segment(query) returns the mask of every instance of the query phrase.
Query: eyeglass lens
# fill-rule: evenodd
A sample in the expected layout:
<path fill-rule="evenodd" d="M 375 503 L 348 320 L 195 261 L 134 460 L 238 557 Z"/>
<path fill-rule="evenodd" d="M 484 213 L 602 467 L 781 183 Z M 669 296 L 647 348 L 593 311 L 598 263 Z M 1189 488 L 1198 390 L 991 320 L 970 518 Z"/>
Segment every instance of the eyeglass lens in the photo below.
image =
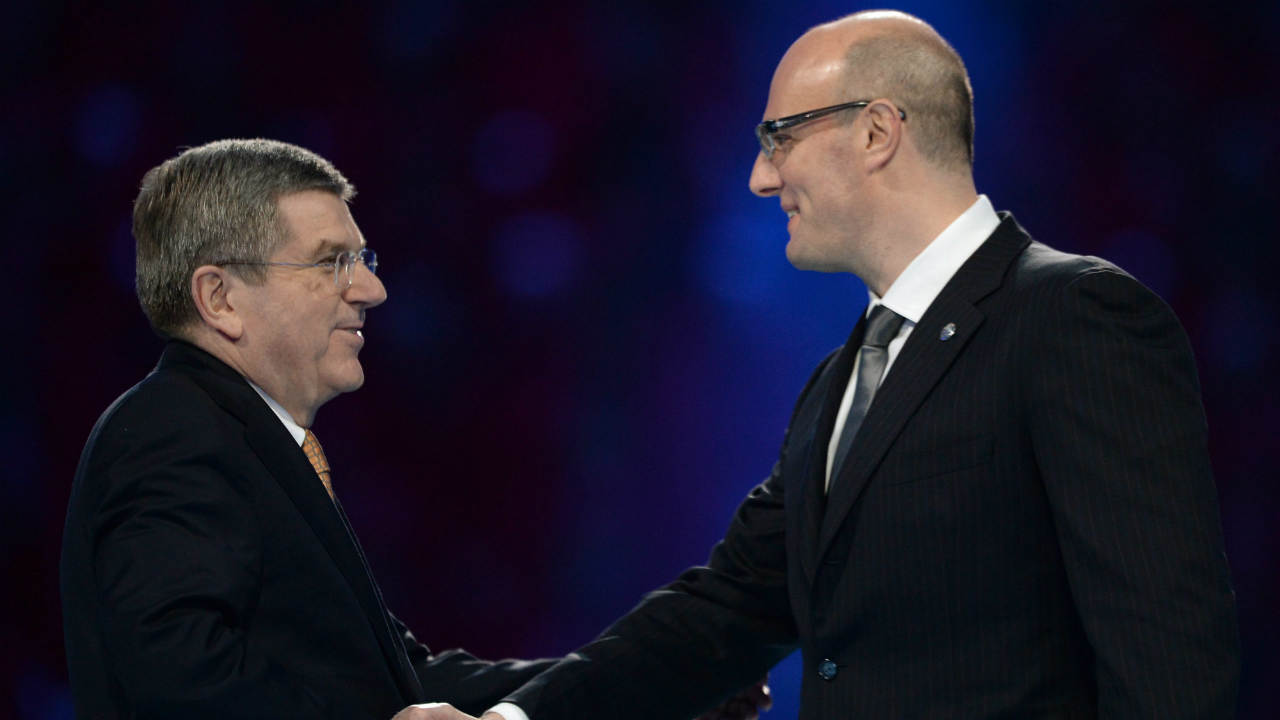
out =
<path fill-rule="evenodd" d="M 350 251 L 339 254 L 336 259 L 334 282 L 342 290 L 349 288 L 353 281 L 355 265 L 359 262 L 363 262 L 371 273 L 377 274 L 377 253 L 365 247 L 357 253 Z"/>

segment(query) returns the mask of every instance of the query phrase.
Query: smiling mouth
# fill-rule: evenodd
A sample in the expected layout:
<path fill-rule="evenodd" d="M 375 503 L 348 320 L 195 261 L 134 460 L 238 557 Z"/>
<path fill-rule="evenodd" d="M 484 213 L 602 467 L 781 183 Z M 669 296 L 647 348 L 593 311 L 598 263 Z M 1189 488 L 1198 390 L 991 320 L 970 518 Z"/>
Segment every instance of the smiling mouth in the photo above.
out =
<path fill-rule="evenodd" d="M 798 215 L 798 210 L 791 209 L 793 210 L 787 210 L 785 211 L 788 218 L 789 219 L 797 215 Z"/>

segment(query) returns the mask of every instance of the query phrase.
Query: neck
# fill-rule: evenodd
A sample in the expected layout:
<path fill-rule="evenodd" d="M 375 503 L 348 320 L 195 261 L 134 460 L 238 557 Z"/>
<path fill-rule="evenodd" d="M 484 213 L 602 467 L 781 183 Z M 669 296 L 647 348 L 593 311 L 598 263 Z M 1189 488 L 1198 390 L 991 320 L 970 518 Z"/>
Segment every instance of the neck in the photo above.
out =
<path fill-rule="evenodd" d="M 868 259 L 866 273 L 857 273 L 871 290 L 882 297 L 906 268 L 926 247 L 977 200 L 977 193 L 971 177 L 967 173 L 961 177 L 931 173 L 887 183 L 881 192 L 882 198 L 876 205 L 883 209 L 873 233 L 877 240 L 868 245 L 880 249 L 878 256 Z"/>
<path fill-rule="evenodd" d="M 315 408 L 308 408 L 303 404 L 291 401 L 292 394 L 288 390 L 287 378 L 281 377 L 265 368 L 255 368 L 238 351 L 237 347 L 220 334 L 208 328 L 195 328 L 185 339 L 222 361 L 242 376 L 256 385 L 280 405 L 300 427 L 309 428 L 314 420 Z"/>

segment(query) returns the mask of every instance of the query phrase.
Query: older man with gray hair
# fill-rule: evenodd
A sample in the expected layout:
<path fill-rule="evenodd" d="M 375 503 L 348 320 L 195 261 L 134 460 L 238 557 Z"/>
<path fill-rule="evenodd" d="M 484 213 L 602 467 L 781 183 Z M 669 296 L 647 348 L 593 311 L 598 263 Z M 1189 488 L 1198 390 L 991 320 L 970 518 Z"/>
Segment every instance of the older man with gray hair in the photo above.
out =
<path fill-rule="evenodd" d="M 547 663 L 479 660 L 457 650 L 433 655 L 389 612 L 338 498 L 344 473 L 331 471 L 311 424 L 324 402 L 361 387 L 365 313 L 386 300 L 376 261 L 347 207 L 355 189 L 328 161 L 299 147 L 269 140 L 225 140 L 190 149 L 147 173 L 134 207 L 138 297 L 151 324 L 168 342 L 154 371 L 109 407 L 92 431 L 77 469 L 66 524 L 61 570 L 67 655 L 77 715 L 84 718 L 391 718 L 454 718 L 482 711 Z M 446 700 L 456 706 L 417 706 L 425 700 Z"/>
<path fill-rule="evenodd" d="M 77 714 L 83 718 L 293 718 L 457 720 L 485 710 L 552 661 L 481 661 L 458 649 L 432 655 L 387 608 L 337 495 L 343 473 L 331 470 L 311 425 L 323 403 L 364 384 L 360 353 L 366 312 L 387 299 L 374 254 L 347 209 L 355 189 L 328 161 L 295 145 L 260 139 L 218 141 L 188 150 L 146 173 L 134 209 L 138 298 L 154 329 L 168 341 L 156 369 L 109 407 L 91 432 L 75 476 L 65 529 L 61 573 L 67 655 Z M 744 718 L 769 701 L 760 685 L 752 685 L 720 709 L 724 718 Z"/>

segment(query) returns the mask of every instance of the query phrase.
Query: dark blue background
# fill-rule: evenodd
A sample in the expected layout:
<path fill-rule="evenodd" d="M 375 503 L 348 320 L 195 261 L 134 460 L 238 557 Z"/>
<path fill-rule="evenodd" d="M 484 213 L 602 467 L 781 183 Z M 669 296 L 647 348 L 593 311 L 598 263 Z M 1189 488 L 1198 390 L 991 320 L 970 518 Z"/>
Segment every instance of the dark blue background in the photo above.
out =
<path fill-rule="evenodd" d="M 845 337 L 866 297 L 856 278 L 796 272 L 784 261 L 785 219 L 775 202 L 752 198 L 745 187 L 772 68 L 791 41 L 808 27 L 860 7 L 833 2 L 531 2 L 54 3 L 8 2 L 0 22 L 0 178 L 4 193 L 6 332 L 0 412 L 0 530 L 7 587 L 0 597 L 6 649 L 0 662 L 0 717 L 69 718 L 56 570 L 65 500 L 81 446 L 99 412 L 152 366 L 160 348 L 133 299 L 130 205 L 143 172 L 184 147 L 230 136 L 266 136 L 300 143 L 332 159 L 360 188 L 352 210 L 381 261 L 391 300 L 368 316 L 365 389 L 327 405 L 315 425 L 335 467 L 335 479 L 391 606 L 435 649 L 461 645 L 486 656 L 560 654 L 587 640 L 649 590 L 705 558 L 741 497 L 770 470 L 794 398 L 817 361 Z M 1045 242 L 1115 260 L 1164 296 L 1180 314 L 1197 351 L 1245 651 L 1242 718 L 1273 717 L 1280 666 L 1280 498 L 1275 489 L 1277 402 L 1276 186 L 1280 179 L 1279 4 L 1030 3 L 1008 2 L 902 2 L 944 34 L 967 60 L 977 97 L 977 186 Z M 773 674 L 780 718 L 794 717 L 799 672 L 792 660 Z"/>

